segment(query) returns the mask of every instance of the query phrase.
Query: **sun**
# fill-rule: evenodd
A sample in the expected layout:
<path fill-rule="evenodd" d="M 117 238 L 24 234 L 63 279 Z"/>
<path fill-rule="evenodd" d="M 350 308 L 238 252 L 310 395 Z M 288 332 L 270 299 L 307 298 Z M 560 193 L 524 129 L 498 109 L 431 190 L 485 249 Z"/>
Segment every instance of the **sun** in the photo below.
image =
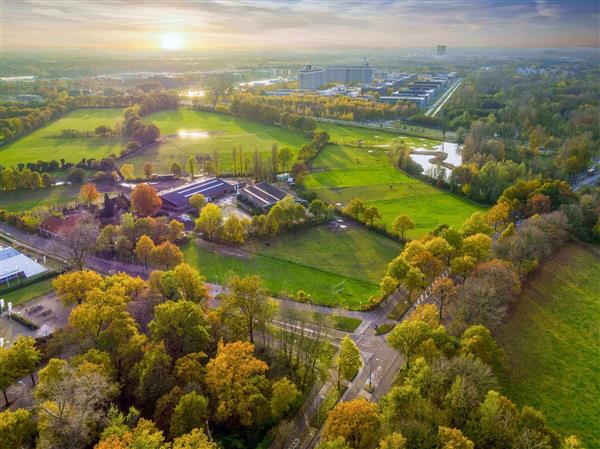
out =
<path fill-rule="evenodd" d="M 178 50 L 182 48 L 184 44 L 183 36 L 179 33 L 166 33 L 160 35 L 160 47 L 164 50 Z"/>

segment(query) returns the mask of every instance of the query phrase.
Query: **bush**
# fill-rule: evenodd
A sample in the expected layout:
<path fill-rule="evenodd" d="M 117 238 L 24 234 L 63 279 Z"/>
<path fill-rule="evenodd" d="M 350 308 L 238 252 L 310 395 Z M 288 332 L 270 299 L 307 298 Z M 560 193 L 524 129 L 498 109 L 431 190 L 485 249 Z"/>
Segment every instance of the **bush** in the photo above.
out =
<path fill-rule="evenodd" d="M 15 321 L 18 322 L 32 330 L 38 330 L 40 326 L 27 318 L 23 316 L 18 313 L 15 312 L 10 314 L 10 318 Z"/>

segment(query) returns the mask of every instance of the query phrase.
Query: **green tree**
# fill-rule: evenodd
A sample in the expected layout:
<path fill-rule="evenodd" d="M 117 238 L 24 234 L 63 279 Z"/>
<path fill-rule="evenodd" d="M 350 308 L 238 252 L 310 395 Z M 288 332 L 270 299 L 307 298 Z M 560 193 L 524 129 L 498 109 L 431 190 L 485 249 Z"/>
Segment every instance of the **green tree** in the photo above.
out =
<path fill-rule="evenodd" d="M 200 212 L 207 202 L 205 197 L 204 195 L 200 193 L 196 193 L 189 198 L 189 204 L 196 209 L 199 214 Z"/>
<path fill-rule="evenodd" d="M 407 272 L 403 281 L 404 286 L 407 288 L 409 301 L 411 299 L 413 291 L 422 288 L 424 285 L 424 274 L 417 268 L 411 267 Z"/>
<path fill-rule="evenodd" d="M 207 398 L 193 391 L 182 396 L 174 410 L 171 418 L 170 429 L 170 434 L 172 438 L 178 437 L 190 432 L 196 428 L 201 429 L 208 419 L 209 411 L 209 403 Z"/>
<path fill-rule="evenodd" d="M 310 203 L 309 207 L 309 211 L 317 222 L 321 222 L 329 218 L 331 214 L 327 205 L 323 201 L 319 199 L 315 199 Z"/>
<path fill-rule="evenodd" d="M 31 377 L 32 384 L 35 385 L 35 379 L 33 375 L 41 359 L 41 352 L 35 347 L 35 340 L 31 337 L 19 336 L 9 348 L 9 353 L 10 357 L 9 364 L 10 368 L 15 372 L 15 377 L 18 378 L 28 375 Z"/>
<path fill-rule="evenodd" d="M 182 173 L 182 169 L 180 165 L 178 163 L 174 162 L 173 162 L 171 166 L 171 173 L 176 177 L 180 177 Z"/>
<path fill-rule="evenodd" d="M 392 227 L 392 231 L 401 237 L 402 240 L 404 240 L 404 236 L 406 231 L 410 230 L 415 228 L 415 223 L 406 215 L 400 215 L 393 220 Z"/>
<path fill-rule="evenodd" d="M 279 163 L 281 166 L 283 172 L 286 172 L 293 157 L 293 153 L 291 149 L 286 147 L 282 147 L 284 148 L 279 149 L 279 153 L 278 157 Z"/>
<path fill-rule="evenodd" d="M 347 214 L 353 216 L 357 220 L 359 220 L 359 216 L 365 211 L 365 205 L 359 198 L 355 198 L 350 200 L 343 210 Z"/>
<path fill-rule="evenodd" d="M 270 400 L 271 414 L 274 420 L 279 421 L 291 408 L 297 401 L 301 395 L 295 384 L 286 378 L 285 377 L 274 382 L 272 386 L 272 395 Z"/>
<path fill-rule="evenodd" d="M 217 240 L 223 224 L 223 219 L 222 212 L 219 206 L 209 203 L 202 208 L 199 218 L 196 221 L 196 231 L 202 232 L 208 240 Z"/>
<path fill-rule="evenodd" d="M 145 348 L 142 359 L 134 366 L 133 373 L 134 377 L 137 381 L 134 394 L 139 404 L 147 406 L 149 408 L 164 394 L 169 391 L 173 383 L 172 372 L 171 374 L 172 359 L 166 351 L 164 344 L 161 343 Z"/>
<path fill-rule="evenodd" d="M 196 160 L 194 156 L 190 156 L 187 161 L 185 165 L 185 168 L 193 181 L 195 173 L 196 172 L 197 164 Z"/>
<path fill-rule="evenodd" d="M 178 301 L 167 301 L 156 306 L 154 310 L 154 319 L 150 322 L 149 327 L 152 337 L 156 341 L 162 341 L 169 354 L 175 359 L 190 353 L 205 349 L 210 340 L 210 327 L 208 323 L 202 307 L 195 303 L 185 300 Z"/>
<path fill-rule="evenodd" d="M 365 209 L 363 213 L 363 219 L 371 225 L 369 226 L 373 226 L 375 220 L 379 220 L 381 219 L 381 215 L 376 207 L 372 206 L 365 208 Z"/>
<path fill-rule="evenodd" d="M 362 361 L 360 355 L 360 351 L 354 342 L 347 336 L 345 336 L 340 345 L 340 350 L 337 358 L 338 372 L 338 383 L 337 387 L 340 391 L 340 380 L 342 377 L 349 381 L 353 379 L 362 365 Z"/>
<path fill-rule="evenodd" d="M 253 275 L 247 277 L 241 278 L 237 276 L 232 277 L 228 283 L 227 292 L 224 296 L 221 307 L 239 317 L 247 331 L 247 336 L 251 343 L 254 343 L 254 334 L 255 326 L 260 317 L 268 311 L 267 291 L 260 277 Z"/>
<path fill-rule="evenodd" d="M 417 355 L 423 342 L 429 338 L 431 334 L 431 327 L 423 321 L 417 320 L 406 320 L 395 326 L 388 336 L 387 341 L 390 346 L 401 353 L 404 357 L 406 361 L 406 368 L 410 370 L 410 363 L 412 358 Z"/>
<path fill-rule="evenodd" d="M 407 441 L 405 437 L 400 433 L 394 432 L 380 440 L 379 444 L 378 449 L 406 449 L 406 445 Z"/>
<path fill-rule="evenodd" d="M 474 443 L 462 434 L 462 432 L 458 429 L 440 426 L 438 430 L 438 436 L 440 447 L 440 449 L 474 449 Z"/>

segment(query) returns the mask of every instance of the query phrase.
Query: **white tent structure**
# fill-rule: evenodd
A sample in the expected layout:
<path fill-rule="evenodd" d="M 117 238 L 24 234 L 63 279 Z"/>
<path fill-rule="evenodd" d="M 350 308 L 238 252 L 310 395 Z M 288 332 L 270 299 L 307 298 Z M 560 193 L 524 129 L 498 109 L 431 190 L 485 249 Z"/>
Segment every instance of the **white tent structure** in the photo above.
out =
<path fill-rule="evenodd" d="M 47 268 L 11 247 L 0 247 L 0 284 L 8 283 L 12 280 L 24 277 L 25 279 L 47 271 Z"/>

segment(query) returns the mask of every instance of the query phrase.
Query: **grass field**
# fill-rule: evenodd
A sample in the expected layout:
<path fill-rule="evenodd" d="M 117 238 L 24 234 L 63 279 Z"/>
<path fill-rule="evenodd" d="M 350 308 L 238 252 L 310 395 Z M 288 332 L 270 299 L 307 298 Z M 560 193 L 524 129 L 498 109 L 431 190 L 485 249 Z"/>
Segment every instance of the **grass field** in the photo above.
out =
<path fill-rule="evenodd" d="M 5 192 L 0 192 L 0 208 L 13 212 L 28 210 L 41 206 L 63 205 L 78 200 L 81 185 L 64 185 L 32 191 L 28 190 Z"/>
<path fill-rule="evenodd" d="M 437 189 L 428 184 L 410 177 L 392 167 L 387 158 L 385 149 L 365 149 L 336 145 L 332 145 L 325 148 L 313 162 L 312 173 L 306 180 L 306 186 L 324 200 L 331 203 L 344 205 L 353 198 L 359 198 L 369 206 L 376 206 L 382 215 L 384 224 L 389 227 L 396 216 L 406 214 L 416 223 L 416 228 L 408 233 L 409 237 L 418 237 L 430 231 L 438 225 L 444 223 L 449 225 L 460 226 L 472 213 L 485 208 L 462 198 Z"/>
<path fill-rule="evenodd" d="M 118 121 L 122 120 L 123 114 L 122 109 L 81 109 L 69 113 L 57 120 L 5 146 L 0 148 L 0 164 L 6 167 L 15 166 L 19 163 L 35 162 L 39 160 L 59 160 L 63 158 L 69 162 L 78 162 L 83 158 L 89 158 L 102 159 L 113 152 L 118 154 L 122 148 L 123 142 L 117 138 L 104 138 L 100 137 L 82 138 L 55 138 L 62 130 L 69 129 L 93 132 L 96 127 L 103 125 L 114 127 Z"/>
<path fill-rule="evenodd" d="M 10 292 L 1 294 L 1 296 L 5 301 L 5 303 L 12 302 L 13 307 L 43 295 L 53 290 L 52 283 L 51 285 L 52 279 L 47 279 L 31 284 Z"/>
<path fill-rule="evenodd" d="M 600 335 L 600 258 L 589 250 L 577 244 L 572 244 L 560 250 L 554 257 L 543 263 L 526 285 L 508 321 L 497 337 L 506 352 L 508 361 L 507 373 L 501 381 L 506 394 L 520 405 L 529 404 L 543 411 L 552 425 L 565 435 L 577 434 L 590 449 L 600 447 Z"/>
<path fill-rule="evenodd" d="M 227 115 L 185 109 L 156 112 L 144 118 L 145 121 L 155 123 L 160 129 L 162 134 L 167 136 L 176 134 L 180 131 L 197 131 L 209 133 L 206 137 L 187 138 L 181 137 L 168 137 L 165 142 L 123 162 L 133 164 L 139 174 L 145 162 L 151 162 L 157 172 L 168 173 L 173 162 L 184 165 L 190 155 L 199 153 L 212 155 L 216 149 L 219 154 L 219 164 L 220 172 L 232 172 L 232 150 L 241 146 L 248 161 L 248 168 L 252 166 L 253 156 L 255 149 L 259 150 L 264 160 L 271 155 L 272 144 L 277 143 L 279 148 L 288 147 L 295 152 L 309 140 L 301 133 L 292 131 L 280 127 L 270 126 L 248 121 Z"/>
<path fill-rule="evenodd" d="M 222 283 L 229 274 L 247 275 L 254 274 L 261 276 L 272 294 L 295 293 L 301 289 L 310 294 L 315 303 L 332 306 L 340 306 L 351 309 L 359 309 L 378 288 L 378 283 L 386 268 L 388 262 L 402 250 L 399 243 L 360 227 L 351 227 L 340 233 L 334 233 L 325 225 L 287 234 L 279 238 L 247 244 L 242 249 L 248 253 L 246 257 L 227 255 L 199 247 L 193 242 L 184 247 L 184 254 L 187 262 L 200 268 L 201 272 L 212 282 Z M 343 282 L 343 290 L 336 294 L 332 292 L 332 287 Z"/>

